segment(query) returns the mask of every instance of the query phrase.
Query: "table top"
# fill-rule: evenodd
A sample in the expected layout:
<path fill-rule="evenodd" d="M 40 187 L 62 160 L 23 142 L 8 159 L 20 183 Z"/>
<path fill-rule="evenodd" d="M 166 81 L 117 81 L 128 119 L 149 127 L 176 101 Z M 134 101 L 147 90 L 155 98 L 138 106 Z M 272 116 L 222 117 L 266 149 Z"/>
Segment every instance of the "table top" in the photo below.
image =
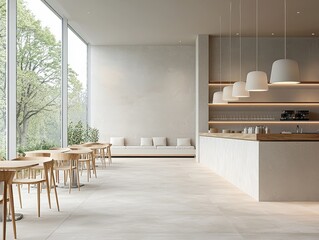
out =
<path fill-rule="evenodd" d="M 69 147 L 84 147 L 94 149 L 98 149 L 110 147 L 113 145 L 110 143 L 84 143 L 86 144 L 72 145 Z"/>
<path fill-rule="evenodd" d="M 69 150 L 67 149 L 60 149 L 56 150 L 57 149 L 53 150 L 40 150 L 28 151 L 24 153 L 50 153 L 48 154 L 55 153 L 61 153 L 66 152 Z"/>
<path fill-rule="evenodd" d="M 25 161 L 0 161 L 0 170 L 17 170 L 27 168 L 33 167 L 38 165 L 40 164 L 35 161 L 23 160 Z"/>
<path fill-rule="evenodd" d="M 88 154 L 94 152 L 90 149 L 79 149 L 75 150 L 70 150 L 64 153 L 82 154 Z"/>

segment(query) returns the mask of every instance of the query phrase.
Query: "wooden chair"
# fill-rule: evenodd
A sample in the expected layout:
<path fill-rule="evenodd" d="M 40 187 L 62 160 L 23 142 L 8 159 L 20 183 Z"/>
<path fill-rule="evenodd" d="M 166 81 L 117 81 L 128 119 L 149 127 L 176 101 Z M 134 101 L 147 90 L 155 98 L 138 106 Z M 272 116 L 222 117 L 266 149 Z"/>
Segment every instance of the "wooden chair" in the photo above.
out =
<path fill-rule="evenodd" d="M 94 152 L 95 159 L 100 159 L 102 164 L 102 167 L 106 168 L 106 159 L 105 161 L 106 156 L 108 157 L 108 161 L 109 165 L 112 163 L 111 152 L 111 148 L 110 148 L 112 144 L 99 143 L 98 142 L 94 143 L 86 143 L 81 145 L 92 149 Z"/>
<path fill-rule="evenodd" d="M 15 215 L 14 204 L 12 186 L 12 181 L 14 177 L 15 173 L 15 171 L 0 171 L 0 182 L 4 182 L 3 193 L 3 200 L 2 198 L 1 202 L 3 205 L 3 215 L 2 219 L 3 225 L 3 240 L 7 239 L 6 238 L 6 232 L 7 212 L 7 190 L 9 190 L 9 203 L 11 212 L 12 222 L 14 236 L 15 240 L 17 237 L 16 228 Z"/>
<path fill-rule="evenodd" d="M 64 184 L 66 184 L 66 180 L 68 175 L 69 177 L 69 193 L 71 193 L 71 187 L 74 181 L 73 176 L 73 172 L 76 171 L 77 183 L 77 185 L 80 192 L 80 188 L 79 167 L 79 161 L 78 161 L 80 156 L 79 154 L 67 153 L 52 153 L 50 157 L 54 159 L 54 169 L 56 173 L 56 177 L 58 184 L 59 182 L 59 171 L 63 171 L 64 173 Z"/>
<path fill-rule="evenodd" d="M 41 185 L 45 183 L 46 185 L 47 194 L 49 207 L 51 210 L 51 200 L 50 196 L 51 186 L 50 182 L 56 183 L 55 182 L 53 168 L 53 159 L 48 157 L 19 157 L 21 158 L 16 158 L 12 160 L 15 161 L 25 161 L 23 160 L 39 162 L 38 163 L 43 167 L 44 174 L 39 176 L 29 175 L 31 177 L 25 178 L 14 178 L 13 183 L 18 185 L 18 192 L 19 196 L 20 206 L 22 209 L 22 204 L 21 191 L 20 189 L 22 184 L 33 185 L 37 185 L 37 201 L 38 217 L 40 217 L 40 201 Z M 53 185 L 56 201 L 58 211 L 60 211 L 58 197 L 56 187 L 54 183 Z M 28 170 L 31 172 L 32 168 Z"/>
<path fill-rule="evenodd" d="M 94 152 L 90 148 L 84 147 L 70 147 L 71 150 L 83 150 L 88 152 L 89 153 L 82 154 L 80 155 L 79 162 L 79 166 L 81 170 L 81 177 L 82 175 L 83 168 L 84 164 L 87 170 L 87 180 L 89 183 L 89 179 L 91 176 L 91 167 L 92 165 L 92 170 L 96 178 L 97 178 L 97 174 L 96 170 Z"/>
<path fill-rule="evenodd" d="M 44 170 L 44 168 L 43 164 L 39 164 L 38 166 L 32 167 L 28 173 L 29 173 L 29 178 L 35 178 L 38 171 L 40 171 L 41 177 L 42 178 Z M 50 153 L 32 152 L 26 152 L 25 155 L 25 157 L 50 157 Z M 30 193 L 30 188 L 31 184 L 28 184 L 28 193 Z M 22 209 L 22 203 L 20 200 L 20 206 Z"/>

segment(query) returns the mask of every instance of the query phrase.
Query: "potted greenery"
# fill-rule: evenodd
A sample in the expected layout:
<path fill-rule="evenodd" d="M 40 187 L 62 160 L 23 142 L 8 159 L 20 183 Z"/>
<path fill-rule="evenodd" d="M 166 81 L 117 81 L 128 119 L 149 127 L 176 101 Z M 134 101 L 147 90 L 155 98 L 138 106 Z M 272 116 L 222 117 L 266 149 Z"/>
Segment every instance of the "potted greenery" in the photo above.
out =
<path fill-rule="evenodd" d="M 87 125 L 85 127 L 81 121 L 79 121 L 79 122 L 75 124 L 72 122 L 71 121 L 68 125 L 68 145 L 73 145 L 80 144 L 86 142 L 98 142 L 99 140 L 99 130 L 95 128 L 93 128 Z"/>

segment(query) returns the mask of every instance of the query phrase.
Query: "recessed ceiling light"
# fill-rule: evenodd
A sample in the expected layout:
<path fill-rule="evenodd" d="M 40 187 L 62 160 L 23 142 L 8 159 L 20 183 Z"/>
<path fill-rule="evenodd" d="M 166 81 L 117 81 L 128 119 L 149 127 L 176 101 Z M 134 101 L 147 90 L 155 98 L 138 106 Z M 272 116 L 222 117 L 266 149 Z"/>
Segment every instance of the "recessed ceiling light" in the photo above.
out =
<path fill-rule="evenodd" d="M 302 12 L 298 11 L 297 10 L 297 14 L 300 14 Z"/>

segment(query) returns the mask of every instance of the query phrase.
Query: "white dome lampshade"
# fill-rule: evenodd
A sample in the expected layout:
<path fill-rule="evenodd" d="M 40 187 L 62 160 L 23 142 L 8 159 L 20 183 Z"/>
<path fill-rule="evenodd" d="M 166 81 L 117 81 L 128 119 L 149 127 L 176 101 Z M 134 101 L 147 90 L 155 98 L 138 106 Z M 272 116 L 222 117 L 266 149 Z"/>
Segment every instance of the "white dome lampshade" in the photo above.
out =
<path fill-rule="evenodd" d="M 270 81 L 271 84 L 296 84 L 300 83 L 300 76 L 298 63 L 296 61 L 289 59 L 282 59 L 275 61 L 272 66 L 271 76 Z"/>
<path fill-rule="evenodd" d="M 246 90 L 249 91 L 268 91 L 268 82 L 267 75 L 265 72 L 261 71 L 253 71 L 248 73 L 246 83 Z"/>
<path fill-rule="evenodd" d="M 235 97 L 239 98 L 240 97 L 249 97 L 250 95 L 248 91 L 246 89 L 246 83 L 241 81 L 237 81 L 239 82 L 235 82 L 233 86 L 232 92 L 232 96 Z"/>
<path fill-rule="evenodd" d="M 225 87 L 224 87 L 223 91 L 223 95 L 222 97 L 224 101 L 237 101 L 240 100 L 236 97 L 233 97 L 232 93 L 233 91 L 233 86 L 227 86 Z"/>
<path fill-rule="evenodd" d="M 216 104 L 227 104 L 228 102 L 224 100 L 223 99 L 223 91 L 218 91 L 220 92 L 215 92 L 213 96 L 213 102 L 211 103 Z"/>

